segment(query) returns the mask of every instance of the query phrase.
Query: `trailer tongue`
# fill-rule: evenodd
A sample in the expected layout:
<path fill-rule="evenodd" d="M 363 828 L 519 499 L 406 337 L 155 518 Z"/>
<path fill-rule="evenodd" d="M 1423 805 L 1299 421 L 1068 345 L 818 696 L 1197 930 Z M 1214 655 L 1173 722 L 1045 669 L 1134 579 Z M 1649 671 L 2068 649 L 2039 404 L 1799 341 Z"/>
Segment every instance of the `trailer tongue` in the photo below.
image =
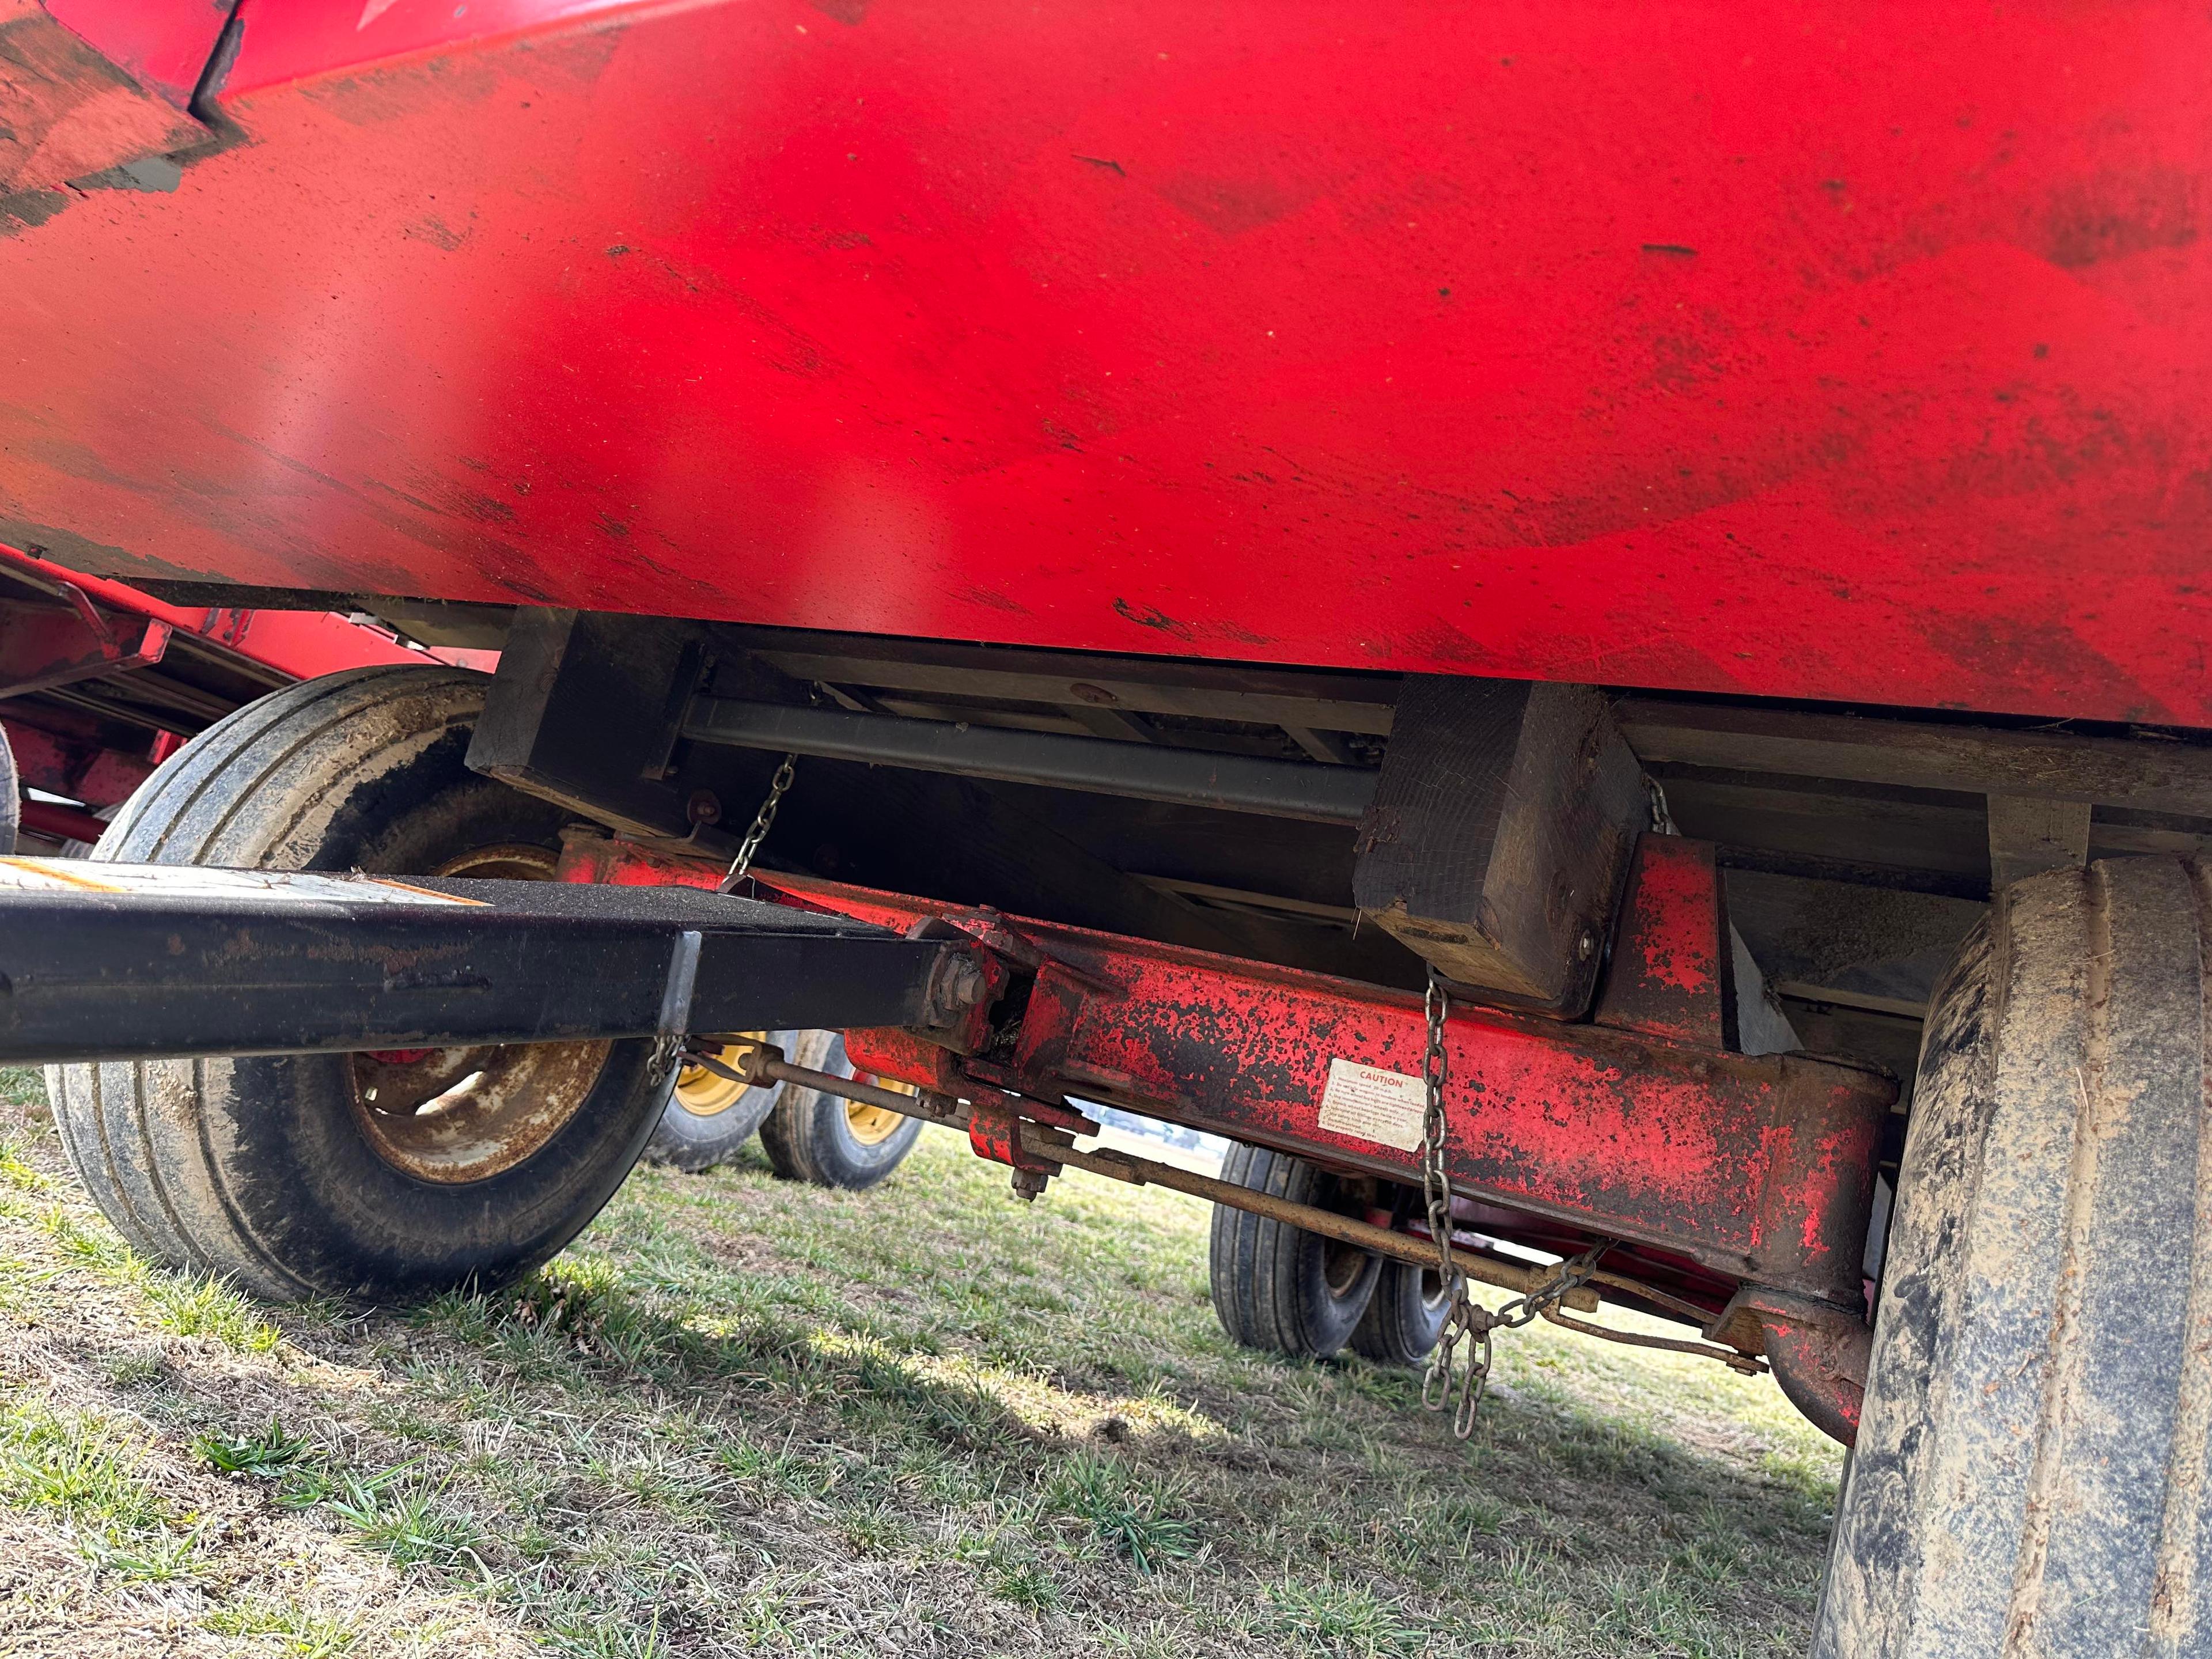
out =
<path fill-rule="evenodd" d="M 530 881 L 418 879 L 22 859 L 0 859 L 0 1064 L 35 1064 L 149 1058 L 413 1049 L 650 1037 L 674 1043 L 688 1032 L 861 1024 L 941 1028 L 980 983 L 966 943 L 909 941 L 869 924 L 683 889 L 593 888 Z"/>

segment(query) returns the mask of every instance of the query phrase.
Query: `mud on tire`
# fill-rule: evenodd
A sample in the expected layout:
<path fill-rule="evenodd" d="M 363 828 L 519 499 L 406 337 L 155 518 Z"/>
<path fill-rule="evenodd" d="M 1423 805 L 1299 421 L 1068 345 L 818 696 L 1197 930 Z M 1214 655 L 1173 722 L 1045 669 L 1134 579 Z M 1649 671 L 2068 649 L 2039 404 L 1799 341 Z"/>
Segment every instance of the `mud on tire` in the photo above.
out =
<path fill-rule="evenodd" d="M 1904 1655 L 2031 1653 L 2045 1659 L 2205 1653 L 2212 1642 L 2212 1139 L 2208 1139 L 2206 951 L 2212 933 L 2212 870 L 2166 859 L 2128 859 L 2034 877 L 2002 890 L 1936 991 L 1925 1032 L 1916 1098 L 1886 1257 L 1866 1408 L 1842 1496 L 1813 1652 L 1820 1659 L 1903 1659 Z"/>
<path fill-rule="evenodd" d="M 647 1045 L 635 1042 L 426 1051 L 382 1057 L 324 1055 L 50 1066 L 48 1089 L 65 1153 L 101 1211 L 135 1248 L 175 1266 L 228 1275 L 271 1300 L 331 1294 L 389 1301 L 507 1279 L 551 1256 L 580 1230 L 621 1183 L 658 1115 L 665 1087 L 649 1074 Z M 468 771 L 464 757 L 486 679 L 444 666 L 395 665 L 351 671 L 289 686 L 232 713 L 164 763 L 104 835 L 92 856 L 103 860 L 414 873 L 544 874 L 565 813 Z"/>

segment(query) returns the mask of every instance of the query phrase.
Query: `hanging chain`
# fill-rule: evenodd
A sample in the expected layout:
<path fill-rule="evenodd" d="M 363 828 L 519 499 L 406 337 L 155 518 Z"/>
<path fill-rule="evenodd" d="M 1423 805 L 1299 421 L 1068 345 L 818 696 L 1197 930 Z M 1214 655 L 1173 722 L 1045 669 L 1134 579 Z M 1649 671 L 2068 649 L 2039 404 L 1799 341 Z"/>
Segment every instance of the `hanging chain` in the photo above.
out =
<path fill-rule="evenodd" d="M 1448 1126 L 1443 1103 L 1449 1064 L 1444 1039 L 1449 996 L 1431 968 L 1425 995 L 1426 1042 L 1423 1073 L 1425 1090 L 1423 1138 L 1417 1150 L 1429 1226 L 1448 1300 L 1443 1324 L 1422 1382 L 1422 1404 L 1431 1412 L 1450 1407 L 1453 1433 L 1461 1439 L 1469 1437 L 1485 1392 L 1493 1356 L 1492 1332 L 1520 1328 L 1544 1316 L 1571 1292 L 1587 1284 L 1613 1240 L 1602 1240 L 1571 1260 L 1561 1262 L 1553 1277 L 1492 1311 L 1473 1297 L 1467 1276 L 1454 1261 L 1450 1190 L 1444 1158 Z M 1464 1368 L 1455 1363 L 1462 1346 L 1467 1350 Z"/>
<path fill-rule="evenodd" d="M 1463 1343 L 1468 1348 L 1468 1366 L 1457 1374 L 1454 1432 L 1462 1438 L 1470 1433 L 1490 1364 L 1489 1313 L 1471 1295 L 1467 1277 L 1453 1260 L 1449 1185 L 1444 1158 L 1448 1127 L 1443 1099 L 1449 1065 L 1444 1035 L 1450 1000 L 1432 967 L 1428 975 L 1425 1003 L 1426 1040 L 1423 1073 L 1425 1092 L 1422 1138 L 1415 1154 L 1421 1170 L 1427 1221 L 1447 1301 L 1443 1323 L 1423 1379 L 1422 1403 L 1428 1411 L 1442 1411 L 1455 1397 L 1455 1358 Z"/>
<path fill-rule="evenodd" d="M 1662 787 L 1659 781 L 1647 773 L 1644 777 L 1650 808 L 1650 829 L 1656 833 L 1666 836 L 1678 836 L 1680 831 L 1674 819 Z"/>
<path fill-rule="evenodd" d="M 797 752 L 786 753 L 771 781 L 769 788 L 717 890 L 727 895 L 746 878 L 754 859 L 769 833 L 782 799 L 793 781 Z"/>

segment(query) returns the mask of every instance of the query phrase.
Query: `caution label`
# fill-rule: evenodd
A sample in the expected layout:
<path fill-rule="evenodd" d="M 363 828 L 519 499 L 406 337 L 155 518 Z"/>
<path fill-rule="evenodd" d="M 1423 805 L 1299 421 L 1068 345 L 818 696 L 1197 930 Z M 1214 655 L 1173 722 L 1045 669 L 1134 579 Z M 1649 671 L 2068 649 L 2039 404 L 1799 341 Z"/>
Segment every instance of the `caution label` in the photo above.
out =
<path fill-rule="evenodd" d="M 1339 1057 L 1332 1059 L 1318 1118 L 1320 1128 L 1411 1152 L 1421 1141 L 1427 1091 L 1423 1079 Z"/>

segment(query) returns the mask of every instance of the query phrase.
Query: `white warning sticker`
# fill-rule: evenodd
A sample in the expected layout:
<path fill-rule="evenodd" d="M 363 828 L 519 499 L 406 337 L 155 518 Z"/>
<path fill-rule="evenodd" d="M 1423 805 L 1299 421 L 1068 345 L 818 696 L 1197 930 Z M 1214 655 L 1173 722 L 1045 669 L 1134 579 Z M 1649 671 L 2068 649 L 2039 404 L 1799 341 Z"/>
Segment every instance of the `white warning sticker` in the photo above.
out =
<path fill-rule="evenodd" d="M 1321 1128 L 1411 1152 L 1421 1141 L 1427 1091 L 1423 1079 L 1339 1057 L 1332 1059 L 1318 1118 Z"/>

